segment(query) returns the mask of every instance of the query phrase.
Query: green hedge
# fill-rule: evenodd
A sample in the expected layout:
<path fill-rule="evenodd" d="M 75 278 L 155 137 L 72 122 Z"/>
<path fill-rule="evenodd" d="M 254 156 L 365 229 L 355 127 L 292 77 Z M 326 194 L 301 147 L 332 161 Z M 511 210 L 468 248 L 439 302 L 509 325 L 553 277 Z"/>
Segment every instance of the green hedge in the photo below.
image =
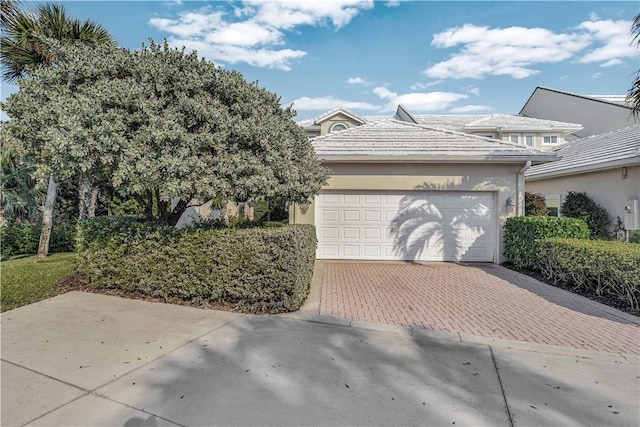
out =
<path fill-rule="evenodd" d="M 640 243 L 640 230 L 631 230 L 629 234 L 629 242 L 632 243 Z"/>
<path fill-rule="evenodd" d="M 79 226 L 78 247 L 80 254 L 79 269 L 95 287 L 116 288 L 126 292 L 136 292 L 155 297 L 166 298 L 177 297 L 200 304 L 211 302 L 227 302 L 242 310 L 273 313 L 297 310 L 307 297 L 312 276 L 316 244 L 315 227 L 307 225 L 243 229 L 182 229 L 160 226 L 135 218 L 101 219 L 85 221 Z"/>
<path fill-rule="evenodd" d="M 28 254 L 31 255 L 37 253 L 41 230 L 41 224 L 26 221 L 22 222 L 16 221 L 8 224 L 4 227 L 0 228 L 1 254 L 1 258 L 5 259 L 12 256 Z M 76 224 L 68 222 L 55 222 L 51 230 L 49 253 L 71 252 L 74 250 L 74 240 Z"/>
<path fill-rule="evenodd" d="M 504 255 L 516 268 L 529 269 L 539 269 L 540 253 L 539 242 L 546 238 L 567 238 L 588 239 L 590 235 L 589 229 L 583 220 L 570 218 L 542 216 L 527 216 L 523 217 L 511 217 L 506 220 L 504 228 Z"/>
<path fill-rule="evenodd" d="M 562 282 L 584 292 L 600 296 L 613 297 L 628 303 L 632 310 L 638 310 L 640 297 L 640 246 L 636 244 L 614 241 L 563 239 L 545 239 L 539 243 L 541 251 L 541 271 L 546 275 L 547 279 L 556 283 Z"/>

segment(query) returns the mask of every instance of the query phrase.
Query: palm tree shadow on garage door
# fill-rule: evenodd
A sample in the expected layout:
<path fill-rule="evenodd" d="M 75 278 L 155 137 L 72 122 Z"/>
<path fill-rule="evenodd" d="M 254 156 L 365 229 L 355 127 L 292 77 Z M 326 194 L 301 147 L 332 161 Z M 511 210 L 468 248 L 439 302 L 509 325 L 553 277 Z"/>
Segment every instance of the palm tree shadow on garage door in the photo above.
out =
<path fill-rule="evenodd" d="M 470 190 L 468 185 L 469 177 L 465 177 L 461 183 L 457 183 L 452 180 L 443 184 L 424 183 L 414 188 L 412 192 L 402 197 L 397 214 L 390 223 L 390 232 L 394 242 L 394 252 L 400 259 L 411 260 L 436 259 L 441 256 L 442 260 L 453 261 L 479 261 L 472 253 L 483 250 L 481 242 L 490 241 L 488 250 L 493 252 L 494 242 L 498 235 L 489 236 L 493 231 L 484 225 L 488 222 L 493 225 L 495 221 L 490 215 L 495 209 L 492 202 L 487 203 L 470 194 L 477 191 L 486 194 L 502 188 L 494 179 L 476 185 Z M 457 192 L 465 205 L 445 210 L 435 205 L 432 199 L 441 198 Z"/>

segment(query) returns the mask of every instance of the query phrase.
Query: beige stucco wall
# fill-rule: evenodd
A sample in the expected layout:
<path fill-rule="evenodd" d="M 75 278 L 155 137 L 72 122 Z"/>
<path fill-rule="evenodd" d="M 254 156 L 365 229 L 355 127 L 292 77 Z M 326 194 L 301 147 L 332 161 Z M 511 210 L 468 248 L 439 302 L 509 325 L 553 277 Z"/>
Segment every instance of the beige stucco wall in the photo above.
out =
<path fill-rule="evenodd" d="M 506 218 L 522 211 L 523 183 L 519 183 L 520 197 L 517 190 L 518 173 L 524 164 L 509 164 L 505 165 L 495 164 L 326 164 L 332 171 L 332 175 L 323 190 L 382 190 L 475 191 L 495 192 L 496 196 L 496 206 L 498 215 L 496 227 L 499 231 L 496 237 L 498 262 L 502 262 L 502 225 Z M 298 205 L 290 210 L 290 223 L 299 223 L 314 224 L 314 206 L 312 202 L 304 214 Z M 521 206 L 508 209 L 505 204 L 509 196 L 515 204 L 518 200 Z"/>
<path fill-rule="evenodd" d="M 624 220 L 624 205 L 627 200 L 640 199 L 640 165 L 627 167 L 627 179 L 622 179 L 622 166 L 606 170 L 540 180 L 525 180 L 525 191 L 541 193 L 547 196 L 554 195 L 561 195 L 561 204 L 569 191 L 584 192 L 601 205 L 608 211 L 614 222 L 617 216 Z"/>
<path fill-rule="evenodd" d="M 498 139 L 503 141 L 510 142 L 510 135 L 515 134 L 519 135 L 519 142 L 521 145 L 525 145 L 524 139 L 525 135 L 534 135 L 534 148 L 545 150 L 549 150 L 554 149 L 561 145 L 565 142 L 565 133 L 561 132 L 525 132 L 517 131 L 511 132 L 473 131 L 475 132 L 468 132 L 475 135 L 485 135 L 493 133 L 495 139 Z M 543 144 L 543 136 L 547 135 L 553 135 L 558 136 L 558 144 Z"/>

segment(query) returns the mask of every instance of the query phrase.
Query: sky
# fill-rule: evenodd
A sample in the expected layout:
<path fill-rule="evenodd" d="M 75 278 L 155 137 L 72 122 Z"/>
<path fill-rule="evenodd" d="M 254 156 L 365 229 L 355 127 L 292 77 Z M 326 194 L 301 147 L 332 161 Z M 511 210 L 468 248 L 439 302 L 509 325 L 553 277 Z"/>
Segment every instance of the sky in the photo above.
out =
<path fill-rule="evenodd" d="M 95 1 L 62 1 L 71 16 L 101 23 L 125 49 L 138 49 L 151 38 L 158 42 L 167 39 L 171 46 L 196 50 L 202 56 L 222 67 L 239 70 L 248 79 L 279 95 L 283 106 L 293 103 L 298 120 L 312 118 L 339 105 L 360 115 L 393 115 L 399 102 L 415 114 L 517 114 L 537 85 L 582 94 L 625 94 L 640 66 L 638 49 L 632 45 L 630 31 L 632 18 L 640 12 L 640 2 L 610 1 L 494 1 L 373 1 L 345 0 L 225 1 Z M 17 88 L 2 82 L 2 101 Z"/>

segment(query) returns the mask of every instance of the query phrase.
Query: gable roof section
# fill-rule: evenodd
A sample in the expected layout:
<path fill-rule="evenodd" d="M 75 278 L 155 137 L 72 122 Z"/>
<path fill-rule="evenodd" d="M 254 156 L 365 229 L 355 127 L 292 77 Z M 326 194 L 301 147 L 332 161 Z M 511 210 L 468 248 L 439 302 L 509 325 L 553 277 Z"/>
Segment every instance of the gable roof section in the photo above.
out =
<path fill-rule="evenodd" d="M 314 119 L 313 122 L 315 124 L 320 124 L 325 121 L 338 114 L 342 114 L 348 117 L 354 121 L 363 124 L 367 121 L 356 114 L 345 109 L 339 106 L 322 114 Z"/>
<path fill-rule="evenodd" d="M 601 103 L 608 104 L 631 110 L 633 109 L 626 102 L 620 102 L 620 99 L 624 97 L 623 95 L 582 95 L 560 90 L 539 86 L 537 86 L 521 109 L 519 114 L 523 114 L 522 112 L 526 109 L 527 105 L 536 95 L 537 91 L 546 91 L 553 92 L 571 97 L 575 97 Z"/>
<path fill-rule="evenodd" d="M 339 132 L 325 135 L 315 138 L 312 143 L 317 154 L 323 161 L 340 162 L 432 162 L 471 163 L 487 161 L 498 162 L 522 162 L 530 160 L 535 163 L 557 160 L 555 153 L 542 151 L 511 143 L 449 130 L 437 129 L 405 122 L 394 119 L 386 119 L 371 122 Z"/>
<path fill-rule="evenodd" d="M 463 130 L 472 131 L 499 129 L 501 132 L 516 131 L 550 132 L 561 131 L 574 132 L 583 129 L 582 125 L 578 124 L 519 116 L 500 114 L 493 114 L 468 123 L 463 126 Z"/>
<path fill-rule="evenodd" d="M 573 141 L 558 148 L 555 152 L 562 158 L 558 161 L 551 164 L 538 165 L 529 169 L 525 175 L 528 180 L 543 179 L 558 176 L 568 175 L 629 165 L 640 164 L 640 124 L 633 126 Z"/>

